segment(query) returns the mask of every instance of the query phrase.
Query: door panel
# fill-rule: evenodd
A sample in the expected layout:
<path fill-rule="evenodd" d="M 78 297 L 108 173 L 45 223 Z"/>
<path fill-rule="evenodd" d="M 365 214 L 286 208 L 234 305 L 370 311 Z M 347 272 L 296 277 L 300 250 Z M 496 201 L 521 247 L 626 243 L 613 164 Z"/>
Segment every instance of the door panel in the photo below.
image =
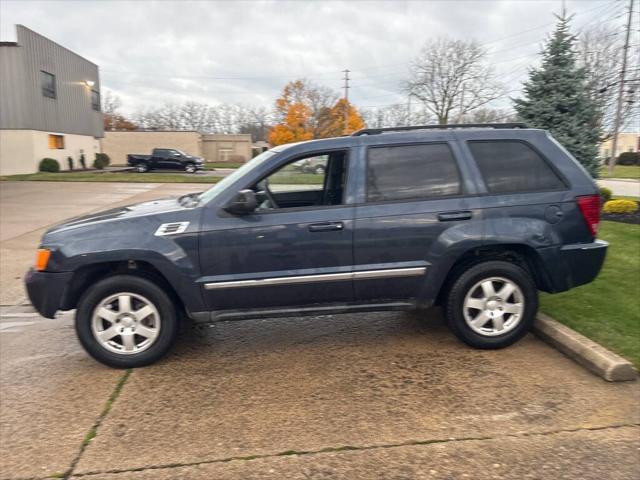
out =
<path fill-rule="evenodd" d="M 356 270 L 377 268 L 382 269 L 404 269 L 412 275 L 393 277 L 356 280 L 354 285 L 356 301 L 369 301 L 379 299 L 397 300 L 411 299 L 420 297 L 420 291 L 427 281 L 431 264 L 439 260 L 428 254 L 444 231 L 463 223 L 474 221 L 480 218 L 481 211 L 472 199 L 452 198 L 417 202 L 360 206 L 356 210 L 354 245 Z M 441 220 L 438 216 L 459 211 L 470 212 L 459 218 Z M 426 268 L 422 274 L 414 270 L 421 267 Z"/>
<path fill-rule="evenodd" d="M 203 275 L 200 281 L 207 304 L 211 310 L 234 309 L 249 309 L 350 302 L 354 300 L 353 283 L 350 274 L 353 264 L 353 206 L 342 206 L 314 210 L 259 213 L 240 217 L 219 218 L 214 230 L 201 233 L 201 268 Z M 319 224 L 337 222 L 343 226 L 339 229 L 315 230 L 311 226 Z M 276 282 L 259 282 L 264 279 L 281 279 Z M 247 283 L 247 279 L 259 281 Z"/>
<path fill-rule="evenodd" d="M 306 207 L 320 204 L 322 200 L 323 192 L 322 190 L 310 190 L 306 191 L 275 192 L 273 194 L 279 206 L 289 208 Z"/>

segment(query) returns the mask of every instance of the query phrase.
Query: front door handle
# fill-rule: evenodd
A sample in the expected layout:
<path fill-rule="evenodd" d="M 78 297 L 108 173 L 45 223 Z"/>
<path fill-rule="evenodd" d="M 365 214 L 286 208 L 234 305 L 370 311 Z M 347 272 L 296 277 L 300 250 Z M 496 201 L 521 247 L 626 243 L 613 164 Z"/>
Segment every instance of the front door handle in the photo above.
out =
<path fill-rule="evenodd" d="M 342 222 L 327 222 L 325 223 L 310 224 L 308 228 L 310 232 L 315 232 L 332 231 L 341 230 L 345 227 Z"/>
<path fill-rule="evenodd" d="M 447 212 L 438 214 L 439 221 L 455 221 L 468 220 L 472 218 L 472 211 L 456 211 L 454 212 Z"/>

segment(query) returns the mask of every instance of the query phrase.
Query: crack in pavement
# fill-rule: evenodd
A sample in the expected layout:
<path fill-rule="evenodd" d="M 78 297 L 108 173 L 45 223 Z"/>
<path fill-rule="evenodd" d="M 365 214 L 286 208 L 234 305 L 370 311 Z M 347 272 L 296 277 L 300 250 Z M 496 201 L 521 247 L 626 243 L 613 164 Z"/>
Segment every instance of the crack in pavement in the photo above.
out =
<path fill-rule="evenodd" d="M 100 414 L 83 439 L 79 452 L 73 460 L 69 468 L 62 476 L 63 479 L 68 479 L 73 473 L 84 452 L 96 435 L 100 426 L 111 410 L 114 403 L 120 394 L 125 384 L 132 373 L 132 369 L 127 369 L 118 381 L 113 391 L 107 400 Z"/>
<path fill-rule="evenodd" d="M 99 471 L 92 471 L 74 474 L 75 477 L 80 477 L 107 474 L 115 474 L 153 470 L 168 469 L 220 463 L 227 463 L 233 461 L 248 461 L 252 460 L 296 455 L 297 456 L 314 455 L 346 451 L 361 451 L 396 448 L 400 447 L 474 441 L 483 441 L 510 438 L 522 438 L 542 436 L 548 436 L 565 433 L 570 433 L 640 427 L 640 423 L 630 423 L 628 424 L 619 424 L 591 427 L 583 427 L 537 432 L 528 432 L 491 436 L 467 437 L 409 441 L 389 444 L 354 446 L 348 445 L 336 447 L 327 447 L 316 450 L 289 450 L 272 454 L 262 454 L 228 457 L 216 459 L 191 462 L 162 464 L 121 469 L 114 469 Z"/>

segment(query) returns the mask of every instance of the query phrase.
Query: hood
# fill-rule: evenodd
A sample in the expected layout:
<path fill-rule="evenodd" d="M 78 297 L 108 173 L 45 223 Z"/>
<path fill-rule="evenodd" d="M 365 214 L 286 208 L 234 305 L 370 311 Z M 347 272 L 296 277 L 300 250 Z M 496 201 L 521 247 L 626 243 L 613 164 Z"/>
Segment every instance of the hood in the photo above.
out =
<path fill-rule="evenodd" d="M 88 226 L 105 224 L 109 222 L 120 220 L 179 211 L 184 210 L 192 209 L 193 205 L 189 202 L 180 202 L 180 199 L 184 197 L 173 197 L 124 206 L 82 216 L 76 217 L 54 226 L 47 231 L 45 235 Z"/>

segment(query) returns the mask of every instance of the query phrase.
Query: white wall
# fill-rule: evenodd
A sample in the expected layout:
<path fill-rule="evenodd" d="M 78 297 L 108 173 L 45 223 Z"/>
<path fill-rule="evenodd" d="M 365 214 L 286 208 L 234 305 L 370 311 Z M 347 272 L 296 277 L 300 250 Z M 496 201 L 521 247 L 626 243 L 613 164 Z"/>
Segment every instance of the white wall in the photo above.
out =
<path fill-rule="evenodd" d="M 44 158 L 55 158 L 60 164 L 61 170 L 68 170 L 67 157 L 71 156 L 74 161 L 74 168 L 80 168 L 79 156 L 82 150 L 85 156 L 87 167 L 91 167 L 96 153 L 100 152 L 100 141 L 92 136 L 69 134 L 63 134 L 65 149 L 49 149 L 49 134 L 59 134 L 55 132 L 46 132 L 31 130 L 0 130 L 0 175 L 8 175 L 34 173 L 38 171 L 39 162 Z"/>

